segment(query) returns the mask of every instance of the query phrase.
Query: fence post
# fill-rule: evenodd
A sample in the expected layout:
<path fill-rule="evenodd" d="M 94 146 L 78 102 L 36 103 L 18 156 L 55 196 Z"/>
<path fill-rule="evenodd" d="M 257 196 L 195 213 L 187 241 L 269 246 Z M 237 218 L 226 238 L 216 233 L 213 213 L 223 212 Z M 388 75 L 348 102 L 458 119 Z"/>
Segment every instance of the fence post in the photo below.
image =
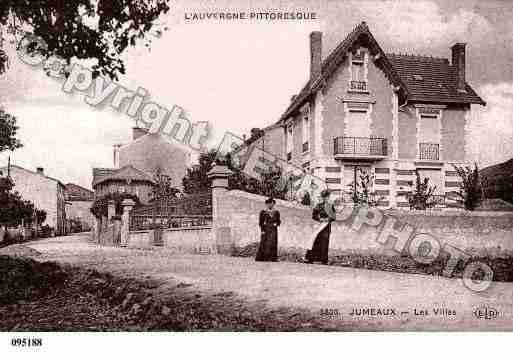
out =
<path fill-rule="evenodd" d="M 221 198 L 228 190 L 228 178 L 233 172 L 224 164 L 220 164 L 216 163 L 208 173 L 208 177 L 211 181 L 212 195 L 212 228 L 213 240 L 217 249 L 217 253 L 222 254 L 231 254 L 232 241 L 231 241 L 229 228 L 223 227 L 221 222 L 222 218 L 219 213 L 219 202 Z"/>
<path fill-rule="evenodd" d="M 120 245 L 123 246 L 127 246 L 128 244 L 129 234 L 129 230 L 130 212 L 133 208 L 135 204 L 134 200 L 129 199 L 125 199 L 122 203 L 122 209 L 123 209 L 121 225 L 121 241 Z"/>

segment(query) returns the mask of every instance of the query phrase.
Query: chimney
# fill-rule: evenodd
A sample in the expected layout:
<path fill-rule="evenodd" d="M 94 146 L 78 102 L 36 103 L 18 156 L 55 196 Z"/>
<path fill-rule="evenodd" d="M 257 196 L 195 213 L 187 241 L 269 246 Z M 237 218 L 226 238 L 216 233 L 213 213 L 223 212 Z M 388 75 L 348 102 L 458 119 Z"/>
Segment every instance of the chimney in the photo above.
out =
<path fill-rule="evenodd" d="M 44 168 L 42 167 L 37 167 L 36 171 L 37 171 L 38 174 L 43 175 L 44 175 Z"/>
<path fill-rule="evenodd" d="M 147 134 L 148 133 L 148 129 L 140 127 L 133 127 L 133 138 L 131 139 L 135 140 Z"/>
<path fill-rule="evenodd" d="M 321 74 L 322 49 L 322 32 L 318 31 L 310 32 L 310 80 L 312 81 L 318 78 Z"/>
<path fill-rule="evenodd" d="M 119 149 L 121 146 L 120 144 L 117 144 L 113 145 L 113 162 L 114 168 L 119 168 Z"/>
<path fill-rule="evenodd" d="M 456 80 L 457 78 L 456 86 L 457 90 L 461 92 L 466 92 L 465 81 L 465 68 L 466 64 L 465 55 L 465 49 L 466 43 L 457 43 L 451 47 L 452 53 L 452 65 L 456 71 Z"/>

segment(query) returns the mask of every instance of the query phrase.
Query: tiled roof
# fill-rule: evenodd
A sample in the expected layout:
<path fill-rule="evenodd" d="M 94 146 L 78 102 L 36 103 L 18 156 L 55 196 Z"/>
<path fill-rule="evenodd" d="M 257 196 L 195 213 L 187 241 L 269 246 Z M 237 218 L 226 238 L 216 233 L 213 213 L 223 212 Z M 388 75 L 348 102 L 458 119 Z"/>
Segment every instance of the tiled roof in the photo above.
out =
<path fill-rule="evenodd" d="M 102 179 L 110 175 L 114 172 L 118 170 L 114 168 L 93 168 L 93 180 L 92 182 L 93 186 Z"/>
<path fill-rule="evenodd" d="M 373 48 L 373 52 L 380 55 L 380 64 L 391 83 L 403 91 L 408 100 L 423 102 L 452 103 L 469 103 L 486 104 L 467 83 L 466 86 L 467 93 L 458 92 L 455 87 L 456 81 L 456 73 L 447 59 L 402 55 L 386 55 L 381 48 L 371 33 L 366 23 L 362 22 L 328 55 L 321 65 L 321 73 L 319 77 L 308 81 L 286 110 L 277 123 L 281 123 L 301 107 L 310 96 L 316 92 L 335 70 L 347 54 L 354 42 L 363 36 Z M 423 81 L 415 81 L 412 75 L 419 75 L 423 76 Z"/>
<path fill-rule="evenodd" d="M 130 181 L 143 181 L 147 182 L 154 183 L 154 182 L 150 175 L 142 171 L 137 169 L 131 165 L 127 165 L 119 169 L 109 169 L 101 168 L 103 169 L 93 168 L 93 187 L 100 183 L 107 181 L 127 180 Z M 95 169 L 96 171 L 97 176 L 95 178 Z M 99 173 L 100 177 L 97 177 Z"/>
<path fill-rule="evenodd" d="M 386 54 L 387 57 L 401 78 L 406 87 L 409 100 L 414 101 L 445 103 L 463 103 L 486 104 L 467 83 L 466 85 L 466 92 L 459 92 L 456 88 L 456 81 L 457 75 L 456 68 L 450 64 L 448 59 L 409 55 Z"/>
<path fill-rule="evenodd" d="M 313 80 L 309 80 L 302 89 L 289 106 L 278 122 L 285 120 L 301 106 L 309 96 L 317 91 L 322 83 L 327 80 L 336 69 L 340 63 L 345 57 L 353 44 L 360 36 L 364 35 L 373 47 L 376 53 L 382 54 L 382 64 L 390 81 L 395 85 L 402 85 L 401 80 L 388 61 L 383 51 L 371 33 L 366 23 L 362 22 L 356 26 L 354 30 L 328 55 L 321 65 L 321 73 L 319 77 Z"/>
<path fill-rule="evenodd" d="M 92 201 L 94 198 L 94 192 L 90 190 L 80 186 L 72 183 L 69 183 L 65 185 L 66 200 L 73 201 Z"/>

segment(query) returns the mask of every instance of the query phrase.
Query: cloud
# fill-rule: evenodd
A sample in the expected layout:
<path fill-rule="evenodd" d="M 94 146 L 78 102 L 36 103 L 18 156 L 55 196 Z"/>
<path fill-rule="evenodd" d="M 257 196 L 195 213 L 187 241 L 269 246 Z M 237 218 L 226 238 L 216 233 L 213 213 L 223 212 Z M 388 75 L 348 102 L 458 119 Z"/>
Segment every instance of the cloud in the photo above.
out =
<path fill-rule="evenodd" d="M 472 155 L 472 159 L 477 160 L 482 167 L 504 161 L 513 158 L 513 83 L 489 84 L 482 86 L 478 89 L 478 93 L 488 102 L 486 107 L 478 106 L 474 108 L 470 128 L 471 137 L 470 144 L 470 148 Z"/>
<path fill-rule="evenodd" d="M 455 40 L 462 41 L 475 35 L 484 36 L 489 33 L 492 27 L 486 18 L 470 9 L 459 9 L 456 13 L 446 16 L 440 7 L 434 2 L 426 1 L 404 2 L 391 1 L 377 2 L 361 2 L 363 13 L 368 15 L 382 37 L 391 38 L 397 43 L 403 45 L 422 43 L 432 46 L 442 45 Z"/>
<path fill-rule="evenodd" d="M 372 31 L 385 46 L 404 51 L 423 49 L 430 49 L 447 46 L 457 41 L 464 42 L 475 42 L 491 33 L 493 27 L 485 17 L 468 8 L 461 8 L 455 12 L 448 14 L 447 10 L 442 8 L 436 3 L 432 1 L 351 1 L 330 5 L 330 13 L 341 13 L 350 14 L 350 18 L 355 18 L 357 22 L 365 20 L 369 25 Z M 336 34 L 346 33 L 347 29 L 339 30 L 334 22 Z M 340 28 L 348 25 L 340 24 Z M 333 9 L 340 6 L 340 9 Z"/>

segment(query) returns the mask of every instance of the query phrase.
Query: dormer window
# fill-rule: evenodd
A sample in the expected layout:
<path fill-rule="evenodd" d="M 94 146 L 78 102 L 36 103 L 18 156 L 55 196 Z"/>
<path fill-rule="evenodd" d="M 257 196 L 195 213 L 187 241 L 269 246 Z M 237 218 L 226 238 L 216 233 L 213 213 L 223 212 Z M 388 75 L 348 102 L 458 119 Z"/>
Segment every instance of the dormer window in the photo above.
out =
<path fill-rule="evenodd" d="M 363 64 L 364 62 L 364 54 L 360 52 L 360 53 L 353 54 L 352 62 L 355 63 L 359 63 Z"/>
<path fill-rule="evenodd" d="M 349 91 L 356 92 L 367 92 L 367 86 L 365 70 L 365 55 L 362 51 L 355 54 L 351 54 L 351 79 L 349 85 Z"/>

